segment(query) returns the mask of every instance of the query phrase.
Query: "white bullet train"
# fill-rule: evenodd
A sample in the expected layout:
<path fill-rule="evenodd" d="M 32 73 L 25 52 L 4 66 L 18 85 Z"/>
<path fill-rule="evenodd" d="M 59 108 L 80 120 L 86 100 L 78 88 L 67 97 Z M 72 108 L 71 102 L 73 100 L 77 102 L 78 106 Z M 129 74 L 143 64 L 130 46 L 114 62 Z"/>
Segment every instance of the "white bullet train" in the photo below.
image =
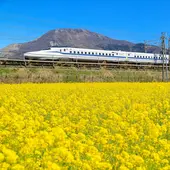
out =
<path fill-rule="evenodd" d="M 163 61 L 163 56 L 164 55 L 160 54 L 147 53 L 135 52 L 115 51 L 103 50 L 90 49 L 62 47 L 52 47 L 48 50 L 45 50 L 30 52 L 25 53 L 24 55 L 25 59 L 40 60 L 51 60 L 56 61 L 60 60 L 75 61 L 86 61 L 101 62 L 105 61 L 106 62 L 126 62 L 145 63 L 160 64 L 164 63 L 168 63 L 169 61 L 169 56 L 167 55 L 164 56 L 164 60 Z"/>

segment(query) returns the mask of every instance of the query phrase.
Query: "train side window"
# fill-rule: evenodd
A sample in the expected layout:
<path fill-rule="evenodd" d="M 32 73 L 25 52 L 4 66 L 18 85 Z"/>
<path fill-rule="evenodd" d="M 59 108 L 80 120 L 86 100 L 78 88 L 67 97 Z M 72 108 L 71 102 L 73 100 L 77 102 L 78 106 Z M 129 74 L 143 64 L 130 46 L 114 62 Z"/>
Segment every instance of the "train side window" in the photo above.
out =
<path fill-rule="evenodd" d="M 87 52 L 84 53 L 87 54 Z"/>
<path fill-rule="evenodd" d="M 61 52 L 62 52 L 61 48 L 60 51 Z"/>
<path fill-rule="evenodd" d="M 72 51 L 69 52 L 72 53 Z"/>
<path fill-rule="evenodd" d="M 95 54 L 98 55 L 97 51 Z"/>
<path fill-rule="evenodd" d="M 110 56 L 111 56 L 110 52 L 109 55 Z"/>
<path fill-rule="evenodd" d="M 63 50 L 66 51 L 66 49 Z"/>
<path fill-rule="evenodd" d="M 89 52 L 88 54 L 90 55 L 92 53 Z"/>
<path fill-rule="evenodd" d="M 106 52 L 106 57 L 108 55 Z"/>
<path fill-rule="evenodd" d="M 98 54 L 101 55 L 101 53 Z"/>
<path fill-rule="evenodd" d="M 104 55 L 104 53 L 101 54 Z"/>
<path fill-rule="evenodd" d="M 94 52 L 92 52 L 92 55 L 94 55 Z"/>
<path fill-rule="evenodd" d="M 80 53 L 83 54 L 83 52 Z"/>
<path fill-rule="evenodd" d="M 74 54 L 76 54 L 76 51 L 74 51 Z"/>
<path fill-rule="evenodd" d="M 79 52 L 78 50 L 77 54 L 81 53 Z"/>
<path fill-rule="evenodd" d="M 118 53 L 115 54 L 118 55 Z"/>

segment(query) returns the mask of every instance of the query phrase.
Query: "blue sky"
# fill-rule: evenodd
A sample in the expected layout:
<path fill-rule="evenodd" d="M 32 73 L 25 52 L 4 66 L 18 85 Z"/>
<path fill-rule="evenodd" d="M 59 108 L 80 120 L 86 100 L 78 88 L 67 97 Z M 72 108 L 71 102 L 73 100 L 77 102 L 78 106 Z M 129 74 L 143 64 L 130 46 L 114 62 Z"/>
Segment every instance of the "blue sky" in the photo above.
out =
<path fill-rule="evenodd" d="M 159 39 L 161 32 L 170 32 L 170 9 L 169 11 L 170 1 L 168 0 L 75 0 L 73 1 L 65 0 L 0 0 L 0 48 L 12 43 L 26 42 L 37 38 L 48 31 L 53 29 L 62 28 L 82 28 L 86 29 L 103 34 L 112 38 L 126 40 L 134 42 L 141 42 L 144 40 L 152 40 Z"/>

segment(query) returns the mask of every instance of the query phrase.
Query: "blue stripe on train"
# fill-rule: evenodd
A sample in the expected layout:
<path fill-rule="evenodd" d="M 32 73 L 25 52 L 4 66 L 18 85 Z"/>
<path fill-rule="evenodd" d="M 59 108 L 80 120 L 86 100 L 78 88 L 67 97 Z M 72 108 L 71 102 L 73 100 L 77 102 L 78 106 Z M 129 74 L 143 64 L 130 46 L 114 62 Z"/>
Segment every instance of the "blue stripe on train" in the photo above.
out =
<path fill-rule="evenodd" d="M 96 56 L 103 57 L 118 58 L 122 58 L 129 59 L 127 58 L 131 59 L 135 59 L 146 60 L 155 60 L 153 61 L 158 60 L 162 61 L 162 59 L 158 59 L 148 58 L 137 58 L 133 57 L 119 56 L 112 56 L 100 55 L 96 55 L 82 54 L 67 53 L 64 53 L 56 51 L 48 51 L 51 53 L 57 53 L 69 55 L 73 55 L 84 56 L 90 56 L 91 57 Z"/>

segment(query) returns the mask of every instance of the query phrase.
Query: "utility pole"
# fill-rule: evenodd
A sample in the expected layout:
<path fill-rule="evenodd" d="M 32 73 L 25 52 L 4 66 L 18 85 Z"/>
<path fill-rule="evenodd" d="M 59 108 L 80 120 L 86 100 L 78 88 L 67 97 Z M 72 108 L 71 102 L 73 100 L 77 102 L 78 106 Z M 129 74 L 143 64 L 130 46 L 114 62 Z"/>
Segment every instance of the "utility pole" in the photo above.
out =
<path fill-rule="evenodd" d="M 162 80 L 164 83 L 165 79 L 165 62 L 164 62 L 166 51 L 165 38 L 166 40 L 165 35 L 165 33 L 162 33 L 161 39 L 161 43 L 162 55 Z"/>
<path fill-rule="evenodd" d="M 144 44 L 144 50 L 146 54 L 147 52 L 147 41 L 145 39 Z"/>
<path fill-rule="evenodd" d="M 163 83 L 165 79 L 165 70 L 164 66 L 165 68 L 164 62 L 165 48 L 165 33 L 162 33 L 161 39 L 161 43 L 162 57 L 162 79 Z"/>
<path fill-rule="evenodd" d="M 169 62 L 167 55 L 168 57 L 167 52 L 166 45 L 165 47 L 165 60 L 166 64 L 165 62 L 166 72 L 166 81 L 170 80 L 169 79 L 168 74 L 168 60 Z"/>
<path fill-rule="evenodd" d="M 169 66 L 168 64 L 169 68 L 170 71 L 170 38 L 169 36 L 168 43 L 168 50 L 169 60 L 168 58 Z"/>

